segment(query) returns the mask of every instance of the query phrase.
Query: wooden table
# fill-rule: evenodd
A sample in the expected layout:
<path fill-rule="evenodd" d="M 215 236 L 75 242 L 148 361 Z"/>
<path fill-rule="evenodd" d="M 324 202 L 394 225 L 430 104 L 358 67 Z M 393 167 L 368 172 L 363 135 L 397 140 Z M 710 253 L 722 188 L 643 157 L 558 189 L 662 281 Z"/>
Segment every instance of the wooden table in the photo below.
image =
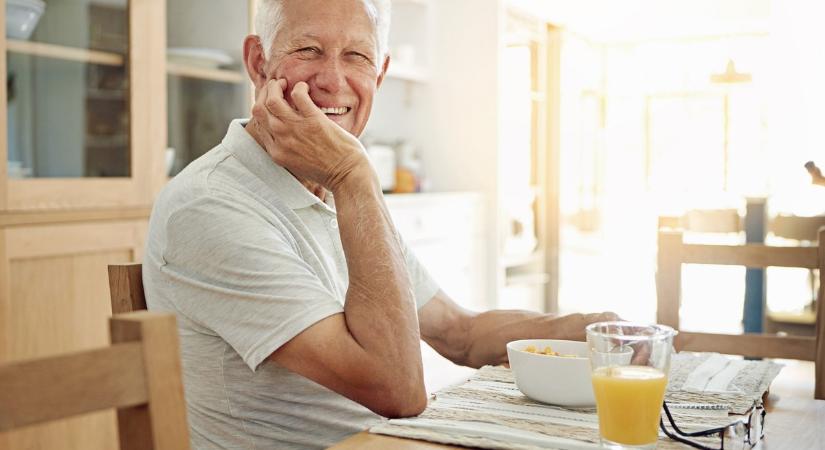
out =
<path fill-rule="evenodd" d="M 800 450 L 825 450 L 825 400 L 813 400 L 814 374 L 814 363 L 790 361 L 773 383 L 766 404 L 768 414 L 766 418 L 766 435 L 760 449 L 781 450 L 787 449 Z M 330 450 L 381 450 L 385 449 L 410 450 L 458 449 L 464 447 L 446 446 L 422 441 L 390 437 L 361 432 L 330 448 Z"/>

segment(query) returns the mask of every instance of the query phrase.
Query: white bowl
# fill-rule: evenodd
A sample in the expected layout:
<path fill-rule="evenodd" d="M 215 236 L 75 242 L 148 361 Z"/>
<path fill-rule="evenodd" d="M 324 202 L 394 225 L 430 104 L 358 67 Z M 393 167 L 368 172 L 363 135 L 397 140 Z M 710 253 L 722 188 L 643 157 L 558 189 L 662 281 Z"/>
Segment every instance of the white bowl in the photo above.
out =
<path fill-rule="evenodd" d="M 46 6 L 42 0 L 6 0 L 6 15 L 5 19 L 6 27 L 6 36 L 13 39 L 28 40 L 31 36 Z"/>
<path fill-rule="evenodd" d="M 588 347 L 586 342 L 559 340 L 534 339 L 514 341 L 507 344 L 507 349 L 510 366 L 515 376 L 517 388 L 528 397 L 541 402 L 570 407 L 583 407 L 596 405 L 591 382 L 591 369 L 588 354 Z M 561 355 L 577 355 L 574 357 L 550 356 L 524 351 L 530 344 L 540 351 L 549 346 Z"/>
<path fill-rule="evenodd" d="M 515 377 L 517 386 L 521 392 L 531 399 L 546 403 L 568 407 L 583 407 L 596 406 L 591 379 L 591 367 L 588 344 L 584 342 L 563 340 L 533 339 L 513 341 L 507 344 L 507 351 L 510 365 Z M 632 350 L 611 355 L 613 361 L 620 365 L 630 364 L 633 354 Z M 540 351 L 548 346 L 561 355 L 576 355 L 574 356 L 550 356 L 524 351 L 530 344 Z"/>

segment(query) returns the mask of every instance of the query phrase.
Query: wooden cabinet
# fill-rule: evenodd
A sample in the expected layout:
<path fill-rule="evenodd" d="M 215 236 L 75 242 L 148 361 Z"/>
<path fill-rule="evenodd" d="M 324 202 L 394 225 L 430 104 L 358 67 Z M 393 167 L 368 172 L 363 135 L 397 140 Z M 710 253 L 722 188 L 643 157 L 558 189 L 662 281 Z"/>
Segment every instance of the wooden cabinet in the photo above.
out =
<path fill-rule="evenodd" d="M 132 220 L 0 227 L 0 363 L 52 355 L 102 346 L 108 341 L 107 319 L 111 313 L 108 293 L 107 264 L 140 260 L 148 223 L 144 220 Z M 0 449 L 116 449 L 117 436 L 113 412 L 96 414 L 0 434 Z"/>
<path fill-rule="evenodd" d="M 252 93 L 240 60 L 242 39 L 250 30 L 256 0 L 211 2 L 207 9 L 201 0 L 47 0 L 45 12 L 30 38 L 0 39 L 0 68 L 8 77 L 0 88 L 0 159 L 0 363 L 96 347 L 107 344 L 106 317 L 110 315 L 106 265 L 140 260 L 153 199 L 173 173 L 219 142 L 231 117 L 247 115 Z M 407 241 L 444 289 L 464 306 L 483 309 L 483 261 L 481 197 L 471 194 L 437 194 L 417 196 L 392 196 L 387 201 Z M 47 449 L 107 450 L 115 447 L 116 432 L 112 413 L 87 416 L 0 435 L 0 450 Z M 389 76 L 397 86 L 422 86 L 428 68 L 426 36 L 417 27 L 407 28 L 395 27 L 400 59 Z M 168 58 L 171 53 L 204 48 L 228 52 L 233 62 L 214 66 Z M 432 0 L 395 0 L 396 14 L 413 16 L 425 27 L 431 20 Z M 0 14 L 5 19 L 6 0 L 0 0 Z M 4 20 L 0 20 L 0 36 L 6 36 Z M 391 103 L 404 104 L 397 94 Z M 447 261 L 445 252 L 456 257 Z"/>
<path fill-rule="evenodd" d="M 219 142 L 231 118 L 245 114 L 251 96 L 239 56 L 244 36 L 249 33 L 254 0 L 210 2 L 210 8 L 191 0 L 49 0 L 31 36 L 0 39 L 0 66 L 7 80 L 0 88 L 0 161 L 0 363 L 97 347 L 108 343 L 107 317 L 111 314 L 106 265 L 141 260 L 150 211 L 155 196 L 167 181 L 166 148 L 193 141 L 202 153 Z M 103 413 L 0 434 L 0 450 L 47 449 L 106 450 L 116 447 L 117 435 L 113 413 Z M 211 36 L 237 51 L 230 66 L 205 67 L 197 61 L 167 61 L 168 47 L 204 48 L 218 45 L 203 36 Z M 202 117 L 192 113 L 192 98 L 214 98 L 214 92 L 237 102 L 229 117 L 203 125 Z M 214 127 L 217 139 L 179 139 L 183 129 Z M 177 153 L 181 167 L 199 155 L 186 148 Z M 0 0 L 0 36 L 15 35 L 4 31 L 7 2 Z M 220 29 L 233 30 L 231 36 L 214 31 Z"/>
<path fill-rule="evenodd" d="M 112 1 L 103 7 L 93 1 L 49 1 L 30 39 L 3 39 L 3 66 L 8 80 L 0 88 L 0 98 L 6 105 L 0 129 L 0 211 L 25 211 L 115 208 L 149 204 L 162 183 L 162 150 L 165 144 L 164 102 L 156 96 L 134 94 L 165 91 L 163 33 L 152 32 L 164 19 L 163 3 L 155 0 Z M 0 10 L 5 11 L 5 1 L 0 1 Z"/>

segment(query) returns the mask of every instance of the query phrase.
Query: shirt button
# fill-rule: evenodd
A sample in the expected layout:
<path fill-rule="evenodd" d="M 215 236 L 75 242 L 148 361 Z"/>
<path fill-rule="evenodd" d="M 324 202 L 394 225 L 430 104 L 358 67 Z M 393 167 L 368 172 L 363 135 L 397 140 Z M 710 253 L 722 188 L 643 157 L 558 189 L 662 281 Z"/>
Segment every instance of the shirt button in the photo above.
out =
<path fill-rule="evenodd" d="M 337 219 L 331 219 L 330 221 L 330 225 L 332 229 L 338 229 L 338 223 Z"/>

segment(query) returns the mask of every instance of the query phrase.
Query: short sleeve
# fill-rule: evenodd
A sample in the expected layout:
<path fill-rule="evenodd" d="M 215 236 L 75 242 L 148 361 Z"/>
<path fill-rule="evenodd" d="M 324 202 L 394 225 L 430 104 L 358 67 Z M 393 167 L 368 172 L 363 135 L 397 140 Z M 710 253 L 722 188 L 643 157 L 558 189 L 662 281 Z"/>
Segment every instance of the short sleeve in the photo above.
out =
<path fill-rule="evenodd" d="M 232 199 L 208 196 L 196 200 L 177 210 L 168 219 L 161 271 L 171 293 L 176 308 L 191 320 L 221 337 L 237 352 L 250 369 L 254 370 L 273 352 L 311 325 L 331 315 L 343 312 L 343 303 L 300 256 L 299 249 L 286 232 L 256 212 L 254 208 Z"/>

